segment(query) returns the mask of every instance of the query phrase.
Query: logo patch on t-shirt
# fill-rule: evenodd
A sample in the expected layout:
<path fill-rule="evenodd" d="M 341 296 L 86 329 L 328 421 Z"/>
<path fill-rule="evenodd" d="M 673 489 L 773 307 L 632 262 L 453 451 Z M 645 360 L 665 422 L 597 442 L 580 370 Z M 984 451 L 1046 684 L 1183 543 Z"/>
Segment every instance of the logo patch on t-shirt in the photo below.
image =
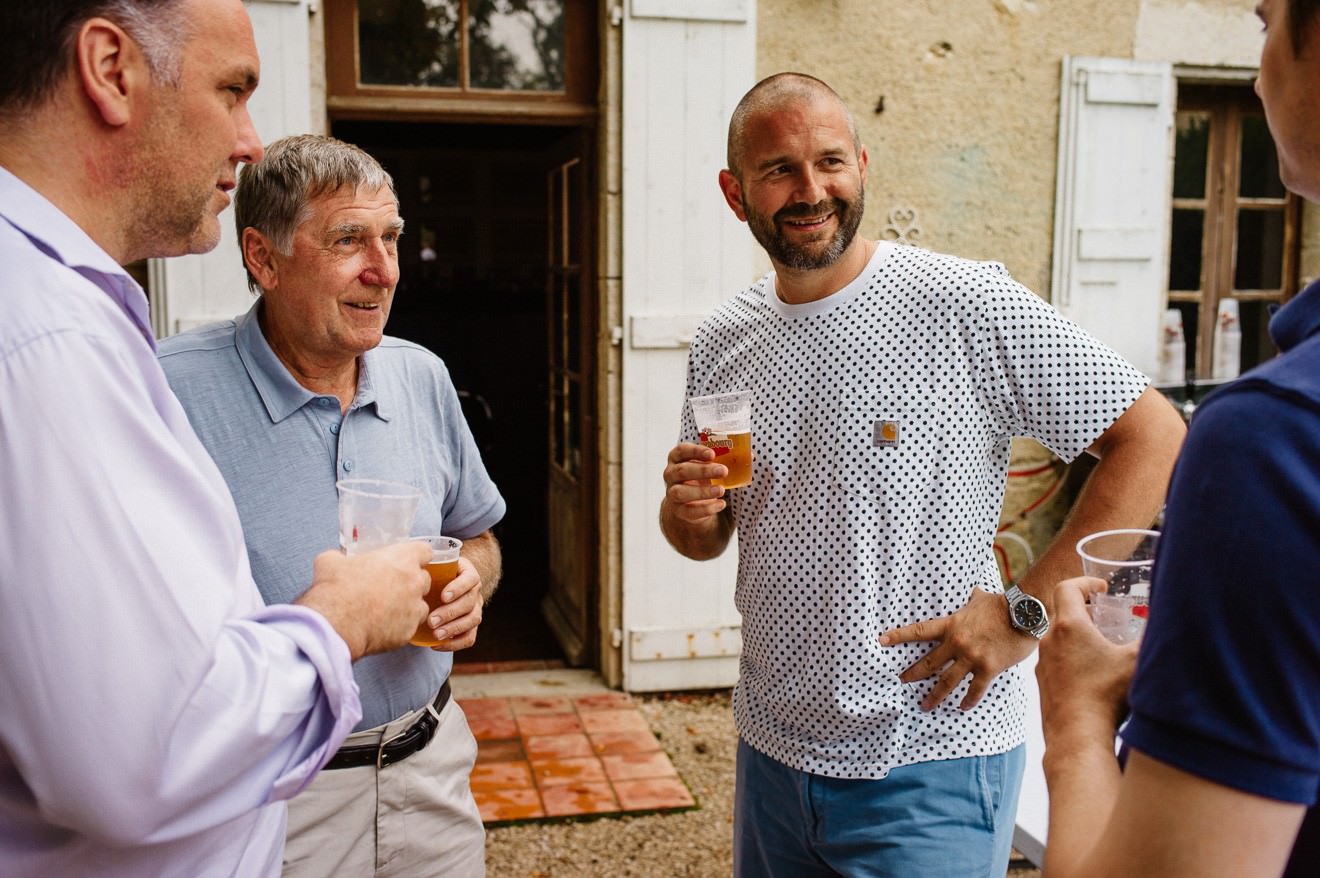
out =
<path fill-rule="evenodd" d="M 873 447 L 897 447 L 899 442 L 900 428 L 899 420 L 876 420 L 873 425 Z"/>

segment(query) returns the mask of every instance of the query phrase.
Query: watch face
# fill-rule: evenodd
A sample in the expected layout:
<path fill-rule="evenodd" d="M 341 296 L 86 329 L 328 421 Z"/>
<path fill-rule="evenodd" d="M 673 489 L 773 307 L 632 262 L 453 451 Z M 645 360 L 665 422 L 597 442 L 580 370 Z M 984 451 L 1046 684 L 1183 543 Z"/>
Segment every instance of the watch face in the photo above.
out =
<path fill-rule="evenodd" d="M 1044 621 L 1045 615 L 1043 605 L 1036 599 L 1028 597 L 1013 604 L 1013 615 L 1017 625 L 1025 629 L 1034 629 Z"/>

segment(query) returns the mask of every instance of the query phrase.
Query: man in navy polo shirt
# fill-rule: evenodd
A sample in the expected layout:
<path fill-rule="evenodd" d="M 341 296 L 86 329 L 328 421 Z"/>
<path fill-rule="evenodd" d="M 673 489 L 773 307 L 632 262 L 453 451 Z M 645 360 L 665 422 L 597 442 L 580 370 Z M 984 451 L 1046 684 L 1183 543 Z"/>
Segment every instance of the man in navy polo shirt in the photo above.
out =
<path fill-rule="evenodd" d="M 1051 811 L 1045 870 L 1051 875 L 1316 876 L 1320 869 L 1320 618 L 1320 282 L 1315 282 L 1276 312 L 1269 329 L 1282 354 L 1213 394 L 1196 412 L 1172 482 L 1156 565 L 1149 622 L 1141 646 L 1117 647 L 1104 641 L 1086 616 L 1085 596 L 1098 580 L 1063 581 L 1055 593 L 1055 628 L 1041 644 L 1039 665 Z M 1320 0 L 1263 0 L 1256 10 L 1267 31 L 1256 85 L 1278 150 L 1281 178 L 1291 190 L 1313 201 L 1320 200 Z M 1122 770 L 1114 756 L 1113 731 L 1125 714 L 1125 693 L 1132 716 L 1121 733 L 1128 755 Z"/>

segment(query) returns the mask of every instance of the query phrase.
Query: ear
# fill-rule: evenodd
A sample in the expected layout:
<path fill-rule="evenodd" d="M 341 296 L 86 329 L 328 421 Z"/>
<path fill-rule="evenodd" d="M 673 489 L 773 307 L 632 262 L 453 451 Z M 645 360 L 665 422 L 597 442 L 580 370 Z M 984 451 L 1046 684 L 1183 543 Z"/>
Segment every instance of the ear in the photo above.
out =
<path fill-rule="evenodd" d="M 272 290 L 278 288 L 278 266 L 277 262 L 278 252 L 266 236 L 254 228 L 249 226 L 242 230 L 240 245 L 245 265 L 263 291 Z"/>
<path fill-rule="evenodd" d="M 727 204 L 740 221 L 746 221 L 747 217 L 742 205 L 742 196 L 741 185 L 736 176 L 728 169 L 719 171 L 719 184 Z"/>
<path fill-rule="evenodd" d="M 867 169 L 869 161 L 869 157 L 866 148 L 862 146 L 859 153 L 858 162 L 861 182 L 864 186 L 867 178 Z"/>
<path fill-rule="evenodd" d="M 92 18 L 84 23 L 77 36 L 75 45 L 77 74 L 84 93 L 107 125 L 118 127 L 128 123 L 132 116 L 134 91 L 149 84 L 150 76 L 145 59 L 138 47 L 120 27 L 103 18 Z"/>

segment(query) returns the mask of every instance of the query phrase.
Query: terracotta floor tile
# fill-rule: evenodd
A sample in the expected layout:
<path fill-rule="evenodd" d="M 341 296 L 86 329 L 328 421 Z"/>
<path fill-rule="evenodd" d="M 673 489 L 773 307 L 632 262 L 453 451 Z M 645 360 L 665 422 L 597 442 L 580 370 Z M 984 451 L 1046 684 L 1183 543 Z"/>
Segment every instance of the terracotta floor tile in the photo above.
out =
<path fill-rule="evenodd" d="M 491 824 L 511 821 L 692 807 L 694 800 L 631 697 L 627 693 L 611 692 L 567 698 L 547 697 L 479 698 L 461 702 L 478 743 L 478 759 L 469 781 L 484 821 Z"/>
<path fill-rule="evenodd" d="M 559 697 L 514 697 L 509 700 L 514 715 L 557 713 L 568 713 L 573 711 L 571 702 L 567 698 Z"/>
<path fill-rule="evenodd" d="M 485 791 L 491 792 L 505 790 L 534 788 L 531 765 L 525 761 L 511 761 L 507 762 L 482 762 L 475 765 L 470 776 L 470 786 L 474 793 Z"/>
<path fill-rule="evenodd" d="M 575 707 L 580 711 L 631 708 L 635 708 L 635 704 L 629 694 L 621 692 L 609 692 L 577 697 L 573 699 Z"/>
<path fill-rule="evenodd" d="M 478 741 L 515 739 L 519 737 L 518 725 L 514 717 L 510 716 L 486 715 L 468 716 L 468 724 L 474 736 Z"/>
<path fill-rule="evenodd" d="M 587 710 L 580 713 L 582 728 L 589 734 L 620 732 L 637 732 L 651 734 L 650 726 L 636 709 L 612 709 L 608 710 Z"/>
<path fill-rule="evenodd" d="M 600 759 L 593 756 L 563 759 L 539 760 L 531 762 L 531 772 L 537 786 L 543 789 L 572 783 L 603 782 L 607 780 L 606 774 Z"/>
<path fill-rule="evenodd" d="M 523 714 L 516 717 L 517 730 L 522 735 L 527 737 L 549 735 L 560 735 L 574 733 L 580 733 L 585 730 L 577 714 L 571 713 L 537 714 Z"/>
<path fill-rule="evenodd" d="M 661 751 L 639 753 L 607 754 L 599 757 L 608 778 L 613 781 L 632 780 L 646 778 L 677 778 L 678 774 L 667 754 Z"/>
<path fill-rule="evenodd" d="M 587 736 L 581 733 L 558 735 L 534 736 L 523 739 L 525 750 L 530 760 L 560 759 L 589 756 L 593 755 L 592 745 Z"/>
<path fill-rule="evenodd" d="M 597 813 L 606 813 L 619 810 L 618 801 L 608 783 L 576 783 L 567 785 L 541 789 L 541 797 L 546 814 L 553 816 L 566 816 Z"/>
<path fill-rule="evenodd" d="M 677 779 L 655 778 L 614 782 L 614 787 L 621 807 L 627 810 L 642 810 L 690 807 L 694 805 L 695 801 L 683 783 Z"/>
<path fill-rule="evenodd" d="M 639 753 L 659 750 L 660 746 L 658 741 L 650 731 L 643 732 L 606 732 L 589 735 L 593 751 L 599 755 L 612 754 Z"/>
<path fill-rule="evenodd" d="M 512 716 L 512 710 L 508 698 L 474 698 L 472 699 L 465 699 L 458 702 L 464 713 L 470 719 L 475 716 L 501 716 L 508 717 Z"/>
<path fill-rule="evenodd" d="M 499 791 L 486 791 L 474 793 L 483 822 L 494 822 L 545 817 L 546 811 L 536 790 L 530 789 L 511 789 Z"/>
<path fill-rule="evenodd" d="M 503 762 L 523 760 L 527 759 L 521 740 L 515 738 L 511 740 L 477 740 L 478 748 L 477 763 L 490 762 Z"/>
<path fill-rule="evenodd" d="M 484 674 L 493 672 L 490 663 L 475 662 L 473 663 L 455 663 L 451 669 L 451 675 Z"/>

